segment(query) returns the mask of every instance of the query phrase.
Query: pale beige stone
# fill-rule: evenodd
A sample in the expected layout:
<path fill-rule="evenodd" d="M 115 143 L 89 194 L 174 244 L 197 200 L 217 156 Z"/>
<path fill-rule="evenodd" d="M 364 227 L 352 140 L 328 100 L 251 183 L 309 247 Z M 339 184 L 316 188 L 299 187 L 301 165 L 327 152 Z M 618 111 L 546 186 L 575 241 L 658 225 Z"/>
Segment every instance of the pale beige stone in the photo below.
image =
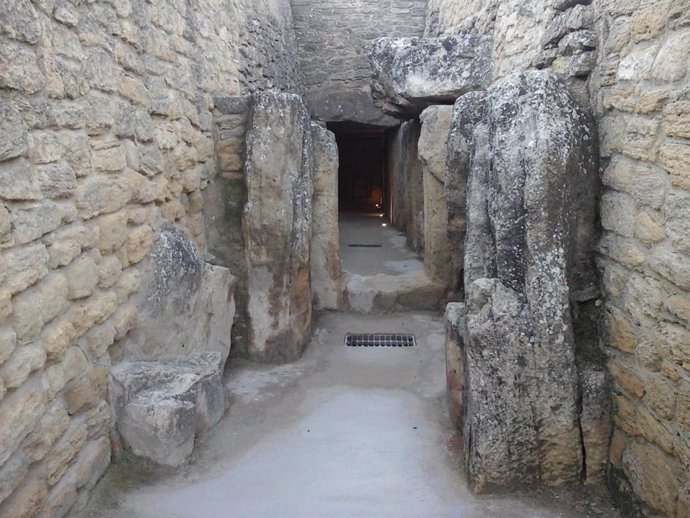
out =
<path fill-rule="evenodd" d="M 635 268 L 641 266 L 645 261 L 647 254 L 647 250 L 635 240 L 623 237 L 613 233 L 606 233 L 599 242 L 598 247 L 599 251 L 604 254 L 617 261 L 621 264 L 630 268 Z"/>
<path fill-rule="evenodd" d="M 690 48 L 690 30 L 686 30 L 669 34 L 666 40 L 662 45 L 658 55 L 654 63 L 652 71 L 652 77 L 659 81 L 665 81 L 672 82 L 681 80 L 686 76 L 688 67 L 688 48 Z"/>
<path fill-rule="evenodd" d="M 65 162 L 58 162 L 37 167 L 37 172 L 38 180 L 42 194 L 51 199 L 68 197 L 72 195 L 77 186 L 76 174 L 70 165 Z"/>
<path fill-rule="evenodd" d="M 90 176 L 79 186 L 77 194 L 77 207 L 81 216 L 86 219 L 91 218 L 100 214 L 115 212 L 125 206 L 130 201 L 130 194 L 127 187 L 121 179 L 111 175 L 107 176 Z"/>
<path fill-rule="evenodd" d="M 71 319 L 78 336 L 82 336 L 84 334 L 95 325 L 102 322 L 111 316 L 117 308 L 118 304 L 117 294 L 111 291 L 96 294 L 78 305 L 70 312 Z"/>
<path fill-rule="evenodd" d="M 0 378 L 2 378 L 4 386 L 9 389 L 14 389 L 20 386 L 29 376 L 33 372 L 41 368 L 45 364 L 46 358 L 46 353 L 41 344 L 35 344 L 26 345 L 15 350 L 11 357 L 0 367 Z"/>
<path fill-rule="evenodd" d="M 665 172 L 660 168 L 647 163 L 634 161 L 622 156 L 616 156 L 604 173 L 603 183 L 619 191 L 630 194 L 638 203 L 659 209 L 663 204 L 668 187 L 668 178 Z"/>
<path fill-rule="evenodd" d="M 50 450 L 53 445 L 65 432 L 69 428 L 70 419 L 64 404 L 59 400 L 52 404 L 50 408 L 41 418 L 37 428 L 28 435 L 22 446 L 23 451 L 28 455 L 33 462 L 41 461 Z"/>
<path fill-rule="evenodd" d="M 110 373 L 108 369 L 104 367 L 96 366 L 86 375 L 79 379 L 72 382 L 64 391 L 64 397 L 69 414 L 73 415 L 83 410 L 91 407 L 100 401 L 104 400 L 110 377 Z"/>
<path fill-rule="evenodd" d="M 99 229 L 99 249 L 102 255 L 110 254 L 120 248 L 125 242 L 128 236 L 127 221 L 127 213 L 124 211 L 100 217 L 96 222 Z"/>
<path fill-rule="evenodd" d="M 92 159 L 93 168 L 98 172 L 112 173 L 122 171 L 126 166 L 126 156 L 122 145 L 117 141 L 112 141 L 108 140 L 92 148 L 94 149 Z"/>
<path fill-rule="evenodd" d="M 673 295 L 664 301 L 664 306 L 669 312 L 683 321 L 690 326 L 690 300 L 687 296 L 677 295 Z M 690 349 L 688 351 L 690 354 Z"/>
<path fill-rule="evenodd" d="M 65 353 L 61 364 L 64 374 L 64 379 L 66 383 L 85 373 L 88 367 L 88 362 L 82 350 L 78 347 L 74 346 L 69 348 Z"/>
<path fill-rule="evenodd" d="M 38 243 L 26 246 L 13 248 L 4 254 L 4 265 L 3 265 L 5 280 L 5 288 L 14 294 L 24 290 L 43 278 L 48 272 L 48 252 L 43 244 Z"/>
<path fill-rule="evenodd" d="M 99 276 L 98 287 L 105 289 L 112 287 L 121 275 L 122 267 L 120 260 L 115 256 L 108 256 L 101 260 L 98 269 Z"/>
<path fill-rule="evenodd" d="M 671 420 L 675 414 L 676 398 L 674 385 L 667 380 L 664 376 L 656 375 L 647 378 L 647 389 L 643 400 L 650 410 L 660 417 L 667 420 Z"/>
<path fill-rule="evenodd" d="M 637 208 L 634 199 L 627 194 L 614 191 L 608 191 L 603 196 L 601 202 L 601 214 L 602 228 L 613 231 L 625 237 L 632 237 L 635 230 L 635 220 L 637 212 Z"/>
<path fill-rule="evenodd" d="M 134 264 L 140 261 L 147 256 L 153 244 L 153 230 L 147 224 L 134 229 L 130 232 L 127 244 L 127 256 L 129 264 Z"/>
<path fill-rule="evenodd" d="M 136 325 L 138 317 L 137 308 L 133 305 L 127 305 L 119 307 L 113 318 L 113 322 L 115 327 L 115 340 L 122 340 Z"/>
<path fill-rule="evenodd" d="M 12 323 L 20 343 L 26 343 L 38 335 L 44 325 L 63 312 L 68 307 L 68 286 L 66 278 L 60 273 L 51 273 L 35 286 L 14 297 Z"/>
<path fill-rule="evenodd" d="M 67 279 L 69 288 L 69 300 L 76 300 L 85 298 L 93 294 L 99 281 L 99 272 L 96 257 L 92 254 L 87 254 L 75 260 L 63 271 Z"/>
<path fill-rule="evenodd" d="M 41 192 L 36 172 L 34 168 L 29 161 L 24 158 L 17 159 L 0 163 L 0 198 L 5 200 L 26 201 L 40 200 L 43 196 Z"/>
<path fill-rule="evenodd" d="M 681 253 L 670 245 L 665 244 L 654 247 L 648 258 L 648 263 L 651 268 L 665 278 L 684 290 L 690 290 L 690 256 Z"/>
<path fill-rule="evenodd" d="M 659 162 L 671 175 L 671 181 L 674 186 L 690 190 L 690 144 L 684 143 L 665 142 L 661 147 L 659 151 Z"/>
<path fill-rule="evenodd" d="M 114 343 L 116 331 L 113 322 L 107 321 L 102 324 L 96 326 L 87 332 L 84 336 L 84 341 L 89 353 L 95 358 L 99 358 L 106 353 L 109 347 Z"/>
<path fill-rule="evenodd" d="M 57 134 L 50 131 L 37 131 L 29 135 L 29 152 L 32 162 L 39 164 L 44 164 L 57 161 L 63 156 L 63 148 Z"/>
<path fill-rule="evenodd" d="M 658 213 L 654 212 L 643 212 L 638 215 L 635 224 L 635 237 L 646 244 L 653 244 L 662 241 L 666 238 L 666 233 L 664 221 Z"/>
<path fill-rule="evenodd" d="M 0 505 L 0 515 L 4 518 L 34 518 L 40 512 L 48 498 L 48 487 L 45 479 L 41 475 L 37 475 L 25 481 L 17 488 L 7 500 Z"/>
<path fill-rule="evenodd" d="M 0 328 L 0 365 L 2 365 L 12 354 L 15 349 L 17 340 L 16 333 L 12 329 L 6 328 Z"/>
<path fill-rule="evenodd" d="M 30 431 L 33 430 L 46 409 L 46 395 L 41 385 L 35 381 L 24 385 L 5 398 L 0 405 L 0 443 L 3 447 L 0 451 L 0 465 L 4 464 Z"/>
<path fill-rule="evenodd" d="M 637 398 L 642 398 L 646 392 L 646 384 L 644 379 L 630 366 L 617 359 L 612 359 L 608 361 L 608 366 L 614 381 L 628 393 Z"/>
<path fill-rule="evenodd" d="M 673 516 L 676 512 L 679 484 L 678 477 L 674 471 L 675 462 L 668 456 L 658 449 L 648 444 L 632 442 L 623 455 L 623 461 L 624 471 L 635 491 L 645 502 L 653 508 L 664 513 L 669 516 Z"/>
<path fill-rule="evenodd" d="M 667 232 L 668 236 L 677 249 L 690 255 L 690 193 L 672 192 L 667 197 L 665 208 Z"/>
<path fill-rule="evenodd" d="M 12 294 L 7 290 L 1 287 L 0 288 L 0 322 L 4 321 L 5 319 L 13 313 Z"/>
<path fill-rule="evenodd" d="M 57 483 L 67 470 L 86 441 L 87 433 L 87 428 L 82 419 L 72 424 L 68 430 L 45 458 L 44 463 L 48 477 L 48 482 L 51 486 Z"/>
<path fill-rule="evenodd" d="M 116 283 L 113 290 L 117 293 L 118 299 L 121 303 L 125 301 L 134 293 L 138 291 L 141 285 L 141 273 L 135 268 L 130 268 L 124 271 L 120 278 Z"/>
<path fill-rule="evenodd" d="M 606 325 L 608 345 L 616 348 L 624 352 L 630 353 L 634 351 L 637 346 L 638 341 L 636 332 L 633 326 L 621 311 L 612 307 L 606 315 Z"/>
<path fill-rule="evenodd" d="M 76 337 L 76 332 L 71 322 L 63 320 L 47 326 L 43 333 L 42 341 L 49 360 L 59 360 L 64 352 Z"/>

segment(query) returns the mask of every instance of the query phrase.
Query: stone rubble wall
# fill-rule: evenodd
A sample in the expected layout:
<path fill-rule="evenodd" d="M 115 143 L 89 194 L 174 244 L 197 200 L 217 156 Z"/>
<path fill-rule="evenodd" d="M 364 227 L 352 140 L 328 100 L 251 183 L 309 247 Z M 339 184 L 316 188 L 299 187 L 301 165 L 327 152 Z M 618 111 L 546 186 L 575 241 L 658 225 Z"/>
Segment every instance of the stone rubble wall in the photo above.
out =
<path fill-rule="evenodd" d="M 532 2 L 485 0 L 458 2 L 450 0 L 429 0 L 426 36 L 467 32 L 494 37 L 494 68 L 497 79 L 511 70 L 548 67 L 563 76 L 575 78 L 571 83 L 591 105 L 598 120 L 604 190 L 599 206 L 603 231 L 598 247 L 604 315 L 600 339 L 612 378 L 615 427 L 609 450 L 609 485 L 625 504 L 626 516 L 646 515 L 688 516 L 690 504 L 690 242 L 690 140 L 690 80 L 688 76 L 688 52 L 690 48 L 690 0 L 593 0 L 536 0 Z"/>
<path fill-rule="evenodd" d="M 212 125 L 213 93 L 234 95 L 254 85 L 293 88 L 297 81 L 289 57 L 262 58 L 290 40 L 291 26 L 273 23 L 267 36 L 240 27 L 249 17 L 267 15 L 278 21 L 288 7 L 285 1 L 211 0 L 145 2 L 141 0 L 75 2 L 68 0 L 12 0 L 0 2 L 0 269 L 0 517 L 66 516 L 85 504 L 90 489 L 110 464 L 113 415 L 109 397 L 111 354 L 137 324 L 138 312 L 134 300 L 142 282 L 141 264 L 148 255 L 156 233 L 165 222 L 183 230 L 202 251 L 205 247 L 202 192 L 215 165 Z M 261 51 L 244 55 L 242 41 L 265 40 Z"/>
<path fill-rule="evenodd" d="M 395 125 L 398 121 L 385 115 L 373 105 L 370 93 L 370 81 L 371 71 L 368 59 L 368 46 L 373 39 L 384 36 L 397 37 L 423 35 L 426 10 L 426 0 L 305 0 L 291 0 L 300 66 L 304 79 L 304 94 L 306 103 L 313 117 L 330 122 L 346 120 L 381 125 Z"/>
<path fill-rule="evenodd" d="M 690 50 L 690 0 L 632 1 L 595 2 L 598 36 L 602 54 L 590 85 L 593 103 L 599 118 L 604 190 L 601 202 L 602 236 L 599 249 L 606 308 L 603 339 L 614 383 L 615 429 L 610 448 L 610 485 L 624 502 L 636 496 L 643 502 L 626 510 L 629 514 L 650 509 L 668 516 L 685 517 L 690 515 L 690 76 L 687 69 Z"/>

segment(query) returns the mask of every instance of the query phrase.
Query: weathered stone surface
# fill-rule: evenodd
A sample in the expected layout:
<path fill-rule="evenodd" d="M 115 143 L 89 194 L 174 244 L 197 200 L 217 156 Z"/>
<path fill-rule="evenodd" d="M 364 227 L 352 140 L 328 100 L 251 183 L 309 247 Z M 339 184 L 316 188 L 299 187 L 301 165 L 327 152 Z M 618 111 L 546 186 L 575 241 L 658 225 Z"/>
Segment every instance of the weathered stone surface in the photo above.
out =
<path fill-rule="evenodd" d="M 0 161 L 6 160 L 24 155 L 27 150 L 27 130 L 20 113 L 12 106 L 4 101 L 0 101 Z"/>
<path fill-rule="evenodd" d="M 40 189 L 36 174 L 29 161 L 23 158 L 19 158 L 5 163 L 0 164 L 0 197 L 9 200 L 38 200 L 42 198 Z"/>
<path fill-rule="evenodd" d="M 449 215 L 446 199 L 446 191 L 445 187 L 447 174 L 448 142 L 453 114 L 453 106 L 431 106 L 421 114 L 420 119 L 422 123 L 418 149 L 419 157 L 423 167 L 424 183 L 424 266 L 432 279 L 451 288 L 455 288 L 451 244 L 448 238 Z"/>
<path fill-rule="evenodd" d="M 427 106 L 441 102 L 452 102 L 462 95 L 470 91 L 486 89 L 492 79 L 490 39 L 467 35 L 460 35 L 437 38 L 381 38 L 374 41 L 370 55 L 373 71 L 372 94 L 384 111 L 393 115 L 406 114 L 418 114 Z"/>
<path fill-rule="evenodd" d="M 563 84 L 548 73 L 536 72 L 512 75 L 490 89 L 484 98 L 476 98 L 468 113 L 479 113 L 478 122 L 468 134 L 470 163 L 465 260 L 466 320 L 462 343 L 467 358 L 466 371 L 467 412 L 465 424 L 466 464 L 471 486 L 480 491 L 539 482 L 555 484 L 578 480 L 582 469 L 575 346 L 570 301 L 594 282 L 592 252 L 597 177 L 591 122 L 581 108 L 569 97 Z"/>
<path fill-rule="evenodd" d="M 235 279 L 226 268 L 205 263 L 200 257 L 194 244 L 179 230 L 171 226 L 166 226 L 157 235 L 149 257 L 143 264 L 143 287 L 140 294 L 132 301 L 139 309 L 139 324 L 122 346 L 127 360 L 144 360 L 177 358 L 193 352 L 214 351 L 219 353 L 224 363 L 230 353 L 231 331 L 235 310 L 233 295 L 235 287 Z"/>
<path fill-rule="evenodd" d="M 464 350 L 462 346 L 462 337 L 465 325 L 465 305 L 460 303 L 449 303 L 445 309 L 446 338 L 445 342 L 447 395 L 451 424 L 457 429 L 462 430 L 464 413 L 465 363 Z"/>
<path fill-rule="evenodd" d="M 473 156 L 474 136 L 474 127 L 480 122 L 483 115 L 483 105 L 484 93 L 478 92 L 470 92 L 458 100 L 454 105 L 453 120 L 448 140 L 448 152 L 445 189 L 449 214 L 448 236 L 450 242 L 454 272 L 454 287 L 462 286 L 464 279 L 466 220 L 467 202 L 467 185 L 471 160 L 485 160 L 486 156 Z M 481 197 L 482 193 L 475 189 L 474 193 Z"/>
<path fill-rule="evenodd" d="M 219 352 L 209 352 L 164 362 L 124 362 L 113 369 L 115 384 L 115 403 L 119 430 L 126 446 L 135 454 L 162 465 L 177 466 L 184 464 L 190 457 L 194 447 L 195 435 L 204 433 L 218 422 L 227 408 L 228 403 L 226 389 L 222 381 L 223 359 Z"/>
<path fill-rule="evenodd" d="M 342 275 L 339 251 L 338 208 L 338 151 L 334 134 L 319 125 L 312 122 L 311 126 L 314 162 L 313 185 L 313 212 L 319 216 L 313 218 L 312 237 L 310 254 L 311 264 L 311 283 L 314 309 L 338 309 L 342 288 Z"/>
<path fill-rule="evenodd" d="M 244 212 L 244 230 L 248 275 L 249 352 L 255 358 L 265 361 L 281 361 L 294 360 L 300 356 L 308 338 L 311 326 L 310 245 L 312 230 L 313 161 L 310 125 L 306 109 L 298 96 L 291 94 L 260 94 L 255 97 L 247 135 L 246 163 L 245 168 L 248 196 Z"/>

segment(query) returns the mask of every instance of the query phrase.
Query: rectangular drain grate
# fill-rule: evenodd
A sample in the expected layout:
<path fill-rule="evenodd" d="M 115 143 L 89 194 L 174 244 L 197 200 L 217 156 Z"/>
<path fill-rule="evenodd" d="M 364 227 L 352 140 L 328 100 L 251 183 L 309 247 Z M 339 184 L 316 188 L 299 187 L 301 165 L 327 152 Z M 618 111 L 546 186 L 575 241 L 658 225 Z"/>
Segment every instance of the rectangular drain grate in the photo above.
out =
<path fill-rule="evenodd" d="M 382 334 L 347 334 L 345 338 L 345 345 L 351 347 L 410 347 L 416 345 L 416 340 L 414 335 L 404 334 Z"/>
<path fill-rule="evenodd" d="M 348 244 L 349 247 L 358 248 L 380 248 L 383 246 L 380 244 Z"/>

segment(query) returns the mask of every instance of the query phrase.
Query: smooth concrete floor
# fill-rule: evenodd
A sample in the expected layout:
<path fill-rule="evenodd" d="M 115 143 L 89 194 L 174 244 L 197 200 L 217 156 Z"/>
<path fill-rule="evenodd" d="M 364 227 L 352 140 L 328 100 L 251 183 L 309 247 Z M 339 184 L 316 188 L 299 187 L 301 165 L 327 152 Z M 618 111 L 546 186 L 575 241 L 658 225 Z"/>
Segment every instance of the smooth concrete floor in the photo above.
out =
<path fill-rule="evenodd" d="M 391 225 L 383 215 L 368 213 L 355 213 L 341 212 L 339 216 L 340 246 L 340 252 L 342 268 L 345 272 L 366 276 L 380 274 L 396 275 L 423 270 L 423 264 L 419 257 L 408 248 L 405 235 Z M 379 247 L 352 247 L 353 244 L 371 244 L 382 245 Z"/>
<path fill-rule="evenodd" d="M 229 413 L 198 447 L 193 464 L 170 473 L 146 469 L 134 461 L 115 465 L 98 485 L 89 508 L 81 516 L 91 518 L 349 518 L 360 517 L 401 518 L 512 518 L 617 516 L 611 507 L 580 493 L 562 492 L 557 494 L 502 497 L 477 497 L 468 492 L 453 452 L 458 442 L 449 429 L 444 400 L 444 330 L 441 318 L 431 313 L 409 313 L 390 316 L 365 317 L 329 312 L 318 317 L 313 338 L 301 361 L 286 366 L 269 366 L 234 360 L 228 373 L 228 386 L 235 398 Z M 409 348 L 348 348 L 342 344 L 346 332 L 400 332 L 416 334 L 418 346 Z"/>

